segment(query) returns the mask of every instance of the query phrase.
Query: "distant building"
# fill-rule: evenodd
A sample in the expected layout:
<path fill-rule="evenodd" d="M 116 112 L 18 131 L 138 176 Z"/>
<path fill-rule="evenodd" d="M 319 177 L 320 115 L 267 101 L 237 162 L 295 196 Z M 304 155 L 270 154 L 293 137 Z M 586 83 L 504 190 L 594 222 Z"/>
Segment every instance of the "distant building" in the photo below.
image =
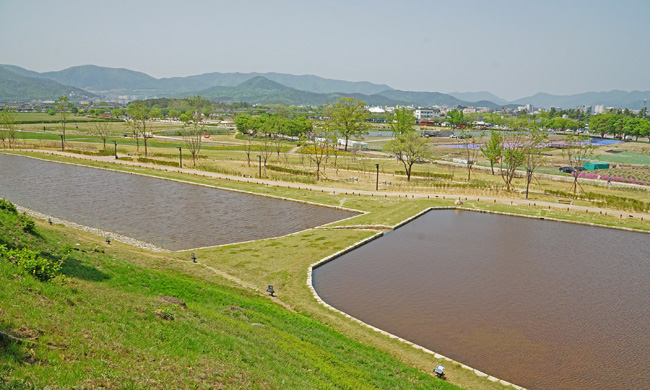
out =
<path fill-rule="evenodd" d="M 517 111 L 521 111 L 525 110 L 528 114 L 531 114 L 535 112 L 535 107 L 531 104 L 525 104 L 527 105 L 519 106 L 518 105 Z"/>
<path fill-rule="evenodd" d="M 440 117 L 440 109 L 436 108 L 432 108 L 430 107 L 426 108 L 418 107 L 415 111 L 414 115 L 419 121 L 431 119 Z"/>
<path fill-rule="evenodd" d="M 383 114 L 387 111 L 380 107 L 371 107 L 369 110 L 370 113 L 373 114 Z"/>
<path fill-rule="evenodd" d="M 600 114 L 604 113 L 605 111 L 604 105 L 600 104 L 601 105 L 595 105 L 593 108 L 593 114 L 597 115 Z"/>

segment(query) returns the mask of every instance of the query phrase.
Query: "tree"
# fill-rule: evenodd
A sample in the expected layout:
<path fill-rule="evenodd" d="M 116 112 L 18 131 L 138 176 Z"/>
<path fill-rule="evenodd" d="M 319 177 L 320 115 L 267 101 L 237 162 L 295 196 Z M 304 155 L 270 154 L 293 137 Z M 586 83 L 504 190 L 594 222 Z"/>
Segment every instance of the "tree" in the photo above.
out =
<path fill-rule="evenodd" d="M 16 133 L 15 112 L 12 108 L 6 107 L 0 111 L 0 139 L 2 142 L 3 149 L 7 147 L 11 148 L 15 148 L 16 140 L 15 141 Z"/>
<path fill-rule="evenodd" d="M 593 133 L 599 133 L 603 139 L 608 131 L 608 123 L 611 115 L 605 114 L 601 114 L 594 116 L 590 119 L 589 124 L 590 131 Z"/>
<path fill-rule="evenodd" d="M 554 118 L 545 123 L 546 128 L 552 129 L 569 130 L 575 130 L 581 127 L 583 123 L 566 118 L 558 117 L 554 117 Z"/>
<path fill-rule="evenodd" d="M 205 128 L 205 124 L 202 117 L 201 109 L 207 100 L 198 95 L 190 98 L 191 107 L 193 108 L 193 115 L 191 120 L 185 124 L 182 134 L 186 148 L 189 150 L 192 156 L 193 166 L 196 166 L 196 162 L 199 157 L 201 146 L 203 133 Z"/>
<path fill-rule="evenodd" d="M 288 121 L 286 117 L 275 114 L 268 117 L 264 123 L 265 133 L 272 135 L 272 140 L 273 146 L 277 155 L 278 164 L 280 162 L 280 154 L 282 147 L 282 137 L 285 133 L 285 127 Z"/>
<path fill-rule="evenodd" d="M 101 138 L 103 142 L 103 146 L 105 150 L 106 148 L 106 141 L 109 134 L 109 123 L 107 122 L 101 121 L 91 122 L 92 130 L 93 128 L 93 133 Z"/>
<path fill-rule="evenodd" d="M 513 131 L 504 136 L 504 145 L 502 157 L 500 161 L 500 170 L 501 176 L 505 183 L 509 192 L 511 190 L 512 182 L 515 175 L 516 171 L 525 161 L 526 133 L 522 131 Z"/>
<path fill-rule="evenodd" d="M 395 156 L 404 166 L 407 177 L 407 181 L 410 181 L 413 166 L 416 162 L 427 159 L 430 159 L 431 153 L 425 139 L 414 132 L 407 132 L 394 139 L 384 146 L 384 148 Z"/>
<path fill-rule="evenodd" d="M 475 141 L 474 136 L 465 130 L 462 130 L 458 138 L 461 142 L 465 151 L 465 158 L 468 175 L 467 181 L 470 182 L 473 165 L 475 164 L 477 157 L 481 149 L 475 145 Z"/>
<path fill-rule="evenodd" d="M 131 117 L 132 124 L 132 128 L 134 135 L 136 139 L 137 150 L 139 151 L 139 146 L 138 135 L 142 135 L 144 143 L 145 153 L 145 157 L 147 157 L 148 150 L 147 147 L 147 138 L 150 136 L 147 132 L 147 124 L 149 119 L 150 109 L 145 103 L 141 101 L 136 102 L 131 104 L 127 110 L 128 115 Z"/>
<path fill-rule="evenodd" d="M 494 164 L 498 162 L 501 158 L 503 153 L 503 138 L 500 132 L 496 131 L 492 131 L 490 138 L 486 144 L 480 148 L 482 154 L 490 163 L 492 175 L 494 175 Z"/>
<path fill-rule="evenodd" d="M 335 133 L 330 126 L 326 122 L 323 128 L 319 129 L 318 136 L 313 139 L 313 149 L 309 156 L 310 160 L 314 162 L 317 168 L 316 174 L 317 176 L 317 180 L 320 180 L 321 167 L 326 161 L 329 155 L 329 151 L 332 146 L 332 139 L 335 138 L 334 133 Z"/>
<path fill-rule="evenodd" d="M 178 118 L 180 116 L 180 112 L 179 111 L 174 109 L 170 109 L 168 115 L 171 118 Z"/>
<path fill-rule="evenodd" d="M 59 114 L 62 127 L 62 146 L 65 141 L 65 127 L 69 113 L 68 98 L 67 96 L 62 96 L 55 102 L 57 109 L 56 109 Z"/>
<path fill-rule="evenodd" d="M 313 129 L 313 123 L 305 117 L 295 117 L 289 121 L 286 125 L 286 134 L 293 137 L 299 137 L 303 135 L 312 131 Z"/>
<path fill-rule="evenodd" d="M 448 118 L 449 116 L 450 124 L 457 127 L 466 123 L 466 120 L 465 120 L 463 111 L 461 111 L 455 109 L 448 112 L 447 113 Z"/>
<path fill-rule="evenodd" d="M 528 137 L 528 140 L 524 149 L 525 158 L 523 164 L 527 174 L 527 178 L 526 199 L 528 199 L 528 188 L 532 177 L 536 169 L 544 163 L 544 156 L 542 152 L 548 140 L 548 134 L 540 129 L 538 128 L 532 128 Z"/>
<path fill-rule="evenodd" d="M 413 113 L 413 110 L 409 110 L 405 107 L 401 107 L 403 108 L 396 109 L 395 112 L 388 117 L 388 122 L 389 126 L 394 133 L 394 137 L 398 137 L 408 132 L 414 131 L 412 127 L 416 119 Z"/>
<path fill-rule="evenodd" d="M 326 113 L 329 118 L 329 127 L 345 139 L 345 146 L 344 150 L 347 151 L 348 147 L 348 142 L 351 137 L 359 137 L 365 134 L 370 127 L 366 121 L 369 113 L 365 109 L 365 102 L 353 98 L 340 98 L 338 102 L 328 107 Z"/>
<path fill-rule="evenodd" d="M 593 155 L 594 146 L 591 143 L 589 137 L 573 135 L 572 134 L 567 136 L 566 141 L 566 147 L 562 150 L 563 154 L 567 161 L 569 166 L 576 168 L 573 173 L 574 181 L 572 185 L 574 194 L 576 194 L 579 186 L 578 178 L 579 176 L 579 169 L 583 163 Z"/>

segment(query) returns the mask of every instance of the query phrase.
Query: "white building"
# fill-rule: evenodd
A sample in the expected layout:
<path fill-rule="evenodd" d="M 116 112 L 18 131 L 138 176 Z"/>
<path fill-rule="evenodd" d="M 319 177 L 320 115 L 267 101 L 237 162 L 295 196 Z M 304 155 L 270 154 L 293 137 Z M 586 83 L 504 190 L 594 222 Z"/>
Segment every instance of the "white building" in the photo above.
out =
<path fill-rule="evenodd" d="M 517 111 L 521 111 L 526 110 L 527 113 L 530 114 L 534 113 L 535 109 L 535 107 L 531 104 L 525 104 L 527 105 L 519 106 L 518 105 Z"/>
<path fill-rule="evenodd" d="M 440 109 L 436 108 L 425 108 L 419 107 L 415 110 L 414 114 L 419 121 L 431 119 L 440 117 Z"/>
<path fill-rule="evenodd" d="M 363 149 L 367 149 L 369 145 L 365 142 L 352 140 L 350 138 L 347 143 L 349 149 L 350 148 Z M 338 146 L 345 147 L 346 142 L 345 138 L 339 138 L 337 142 Z"/>
<path fill-rule="evenodd" d="M 595 115 L 601 114 L 605 112 L 604 105 L 600 104 L 601 105 L 594 105 L 593 110 L 593 114 L 597 114 Z"/>

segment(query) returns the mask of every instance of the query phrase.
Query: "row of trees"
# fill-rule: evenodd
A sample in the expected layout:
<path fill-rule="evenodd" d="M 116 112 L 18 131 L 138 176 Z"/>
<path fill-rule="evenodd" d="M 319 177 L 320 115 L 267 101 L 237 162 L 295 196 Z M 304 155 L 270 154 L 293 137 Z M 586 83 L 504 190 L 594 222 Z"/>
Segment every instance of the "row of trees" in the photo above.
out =
<path fill-rule="evenodd" d="M 205 123 L 201 109 L 209 102 L 199 95 L 187 99 L 191 108 L 189 111 L 191 114 L 182 118 L 184 123 L 181 133 L 186 147 L 192 155 L 193 165 L 195 165 L 200 153 L 202 139 L 205 129 Z M 139 153 L 139 139 L 142 138 L 144 146 L 144 153 L 145 159 L 148 155 L 148 149 L 147 140 L 152 136 L 151 132 L 147 130 L 149 125 L 149 121 L 155 113 L 152 108 L 142 101 L 136 101 L 129 105 L 126 111 L 127 116 L 126 123 L 136 141 L 136 149 Z M 95 130 L 101 135 L 106 130 L 98 125 Z"/>
<path fill-rule="evenodd" d="M 518 169 L 523 168 L 527 174 L 527 183 L 529 183 L 535 172 L 544 162 L 544 152 L 547 148 L 548 134 L 536 127 L 527 131 L 498 132 L 493 131 L 489 139 L 480 149 L 482 154 L 490 163 L 492 174 L 495 175 L 494 166 L 499 164 L 499 172 L 509 192 L 512 187 L 512 182 Z M 573 191 L 576 192 L 578 187 L 578 169 L 582 163 L 590 158 L 593 153 L 593 146 L 589 141 L 588 137 L 570 134 L 566 138 L 563 150 L 563 155 L 569 166 L 576 168 L 574 174 Z"/>
<path fill-rule="evenodd" d="M 590 132 L 599 134 L 604 137 L 607 133 L 618 137 L 633 136 L 637 141 L 639 137 L 648 137 L 650 142 L 650 121 L 642 117 L 626 116 L 622 114 L 617 114 L 611 113 L 609 114 L 602 114 L 592 117 L 589 123 Z"/>

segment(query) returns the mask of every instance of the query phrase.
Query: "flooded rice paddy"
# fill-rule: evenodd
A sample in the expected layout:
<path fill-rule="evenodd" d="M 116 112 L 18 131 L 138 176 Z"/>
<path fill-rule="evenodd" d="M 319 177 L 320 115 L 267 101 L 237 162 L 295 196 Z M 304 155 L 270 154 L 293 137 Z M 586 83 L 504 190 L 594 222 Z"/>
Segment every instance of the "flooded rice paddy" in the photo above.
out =
<path fill-rule="evenodd" d="M 179 250 L 239 242 L 280 236 L 329 223 L 356 215 L 348 211 L 199 186 L 135 175 L 44 161 L 24 157 L 0 154 L 0 196 L 24 207 L 75 223 L 113 232 L 157 245 L 165 249 Z"/>
<path fill-rule="evenodd" d="M 368 323 L 494 376 L 531 389 L 649 389 L 650 383 L 650 235 L 632 232 L 550 221 L 463 211 L 435 210 L 423 215 L 407 225 L 314 270 L 314 286 L 322 299 L 337 308 Z"/>

